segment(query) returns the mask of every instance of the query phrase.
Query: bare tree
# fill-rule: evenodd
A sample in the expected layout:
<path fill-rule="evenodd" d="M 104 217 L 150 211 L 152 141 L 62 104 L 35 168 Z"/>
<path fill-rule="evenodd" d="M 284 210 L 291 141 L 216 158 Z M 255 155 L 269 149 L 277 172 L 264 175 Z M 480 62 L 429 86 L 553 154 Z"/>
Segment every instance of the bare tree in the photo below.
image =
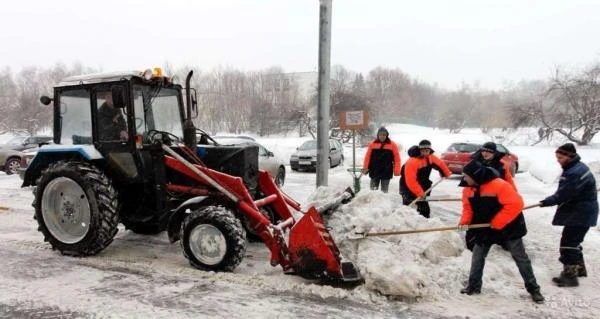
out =
<path fill-rule="evenodd" d="M 523 101 L 513 102 L 513 116 L 519 122 L 526 125 L 537 124 L 541 125 L 539 132 L 540 140 L 546 138 L 553 133 L 559 134 L 580 145 L 587 145 L 600 130 L 600 65 L 597 64 L 578 74 L 563 73 L 558 67 L 543 93 L 539 95 Z"/>

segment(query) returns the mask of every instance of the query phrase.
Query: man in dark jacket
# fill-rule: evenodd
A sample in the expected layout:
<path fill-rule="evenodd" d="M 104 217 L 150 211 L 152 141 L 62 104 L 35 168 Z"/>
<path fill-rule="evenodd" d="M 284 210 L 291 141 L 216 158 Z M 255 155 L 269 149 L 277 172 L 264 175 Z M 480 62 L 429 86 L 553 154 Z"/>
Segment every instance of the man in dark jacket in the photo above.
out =
<path fill-rule="evenodd" d="M 498 176 L 503 179 L 510 183 L 516 190 L 516 186 L 512 176 L 509 163 L 504 159 L 507 154 L 497 151 L 497 145 L 493 142 L 485 142 L 480 149 L 471 156 L 472 160 L 478 161 L 482 165 L 494 168 L 498 172 Z"/>
<path fill-rule="evenodd" d="M 487 254 L 493 244 L 505 244 L 514 259 L 525 284 L 525 287 L 530 294 L 533 301 L 537 303 L 544 303 L 544 298 L 540 292 L 540 288 L 534 275 L 530 260 L 525 250 L 522 239 L 527 233 L 525 221 L 522 211 L 524 205 L 521 197 L 515 189 L 507 182 L 498 177 L 493 170 L 476 162 L 472 161 L 463 168 L 464 177 L 459 185 L 464 187 L 462 196 L 463 210 L 459 225 L 466 225 L 484 223 L 489 223 L 491 228 L 480 228 L 474 230 L 475 245 L 473 249 L 468 285 L 460 291 L 469 295 L 481 293 L 483 271 Z"/>
<path fill-rule="evenodd" d="M 557 161 L 562 166 L 563 172 L 560 178 L 557 191 L 552 195 L 539 202 L 541 207 L 558 205 L 552 224 L 560 226 L 564 226 L 560 242 L 560 255 L 559 260 L 564 266 L 560 276 L 552 279 L 560 287 L 578 286 L 578 277 L 587 277 L 587 271 L 584 262 L 581 244 L 590 227 L 596 226 L 599 212 L 597 197 L 596 181 L 588 166 L 581 162 L 581 158 L 576 152 L 575 146 L 571 143 L 566 143 L 558 148 L 555 153 Z"/>
<path fill-rule="evenodd" d="M 389 133 L 385 127 L 380 127 L 377 133 L 377 138 L 369 144 L 367 151 L 364 158 L 362 171 L 364 175 L 368 172 L 370 179 L 370 190 L 377 190 L 379 187 L 380 182 L 381 184 L 381 189 L 384 193 L 388 192 L 390 182 L 392 175 L 397 176 L 400 174 L 400 155 L 397 145 L 389 137 Z"/>
<path fill-rule="evenodd" d="M 124 141 L 128 139 L 126 122 L 123 116 L 121 109 L 114 107 L 111 90 L 98 95 L 104 97 L 105 101 L 98 109 L 98 120 L 100 140 L 105 141 Z"/>
<path fill-rule="evenodd" d="M 432 187 L 432 181 L 429 179 L 432 169 L 437 170 L 442 178 L 446 178 L 450 176 L 451 172 L 445 163 L 435 155 L 429 140 L 422 140 L 418 146 L 412 146 L 408 151 L 409 158 L 406 163 L 402 166 L 400 183 L 399 187 L 403 200 L 403 205 L 408 205 L 418 198 L 424 199 L 431 193 L 427 191 Z M 417 201 L 417 211 L 426 218 L 430 218 L 430 209 L 428 201 Z"/>

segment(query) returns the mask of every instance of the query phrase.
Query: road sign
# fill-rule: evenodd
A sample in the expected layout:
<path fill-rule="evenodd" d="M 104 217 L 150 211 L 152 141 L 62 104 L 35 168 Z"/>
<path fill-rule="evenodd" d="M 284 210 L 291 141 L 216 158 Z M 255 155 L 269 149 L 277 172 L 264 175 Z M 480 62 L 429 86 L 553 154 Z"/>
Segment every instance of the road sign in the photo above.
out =
<path fill-rule="evenodd" d="M 357 110 L 355 111 L 345 111 L 340 113 L 340 129 L 353 130 L 367 129 L 369 121 L 368 120 L 368 113 L 363 110 Z"/>

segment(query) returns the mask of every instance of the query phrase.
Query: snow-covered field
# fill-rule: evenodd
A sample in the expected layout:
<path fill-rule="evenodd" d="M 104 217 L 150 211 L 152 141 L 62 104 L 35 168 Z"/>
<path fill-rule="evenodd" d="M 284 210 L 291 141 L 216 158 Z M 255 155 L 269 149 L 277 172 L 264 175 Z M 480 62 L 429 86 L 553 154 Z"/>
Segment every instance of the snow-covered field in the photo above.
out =
<path fill-rule="evenodd" d="M 500 318 L 596 318 L 600 307 L 600 230 L 596 227 L 590 230 L 583 245 L 589 276 L 581 279 L 578 288 L 557 288 L 550 280 L 562 270 L 558 259 L 558 246 L 561 228 L 550 225 L 555 208 L 535 208 L 524 211 L 529 232 L 524 240 L 546 303 L 541 305 L 534 304 L 525 290 L 516 266 L 507 252 L 494 247 L 487 258 L 482 295 L 463 296 L 459 292 L 467 280 L 471 254 L 464 247 L 462 232 L 451 231 L 377 237 L 360 240 L 349 239 L 357 228 L 370 230 L 423 228 L 456 225 L 460 214 L 460 202 L 432 202 L 432 218 L 428 220 L 420 217 L 415 210 L 402 206 L 398 192 L 398 178 L 393 178 L 389 194 L 368 191 L 368 178 L 361 178 L 362 190 L 353 201 L 337 210 L 328 220 L 335 240 L 346 257 L 356 263 L 365 279 L 365 284 L 354 288 L 337 288 L 319 285 L 298 277 L 284 275 L 279 268 L 268 266 L 269 252 L 260 244 L 252 243 L 243 262 L 233 273 L 215 273 L 198 271 L 189 266 L 178 244 L 169 244 L 165 234 L 144 236 L 121 230 L 112 244 L 97 256 L 85 258 L 64 257 L 52 251 L 42 238 L 33 219 L 31 188 L 20 188 L 20 178 L 0 173 L 0 205 L 9 208 L 0 212 L 0 317 L 121 318 L 177 318 L 200 317 L 261 318 L 297 317 L 368 318 L 378 317 L 417 318 Z M 438 156 L 453 141 L 486 141 L 492 139 L 502 143 L 519 156 L 521 171 L 514 180 L 526 204 L 534 204 L 556 190 L 556 178 L 561 171 L 554 157 L 554 150 L 563 140 L 554 140 L 533 147 L 529 146 L 536 138 L 535 130 L 495 131 L 483 136 L 480 130 L 467 130 L 460 134 L 409 125 L 389 125 L 390 137 L 403 146 L 402 161 L 407 159 L 405 149 L 425 138 L 431 140 Z M 348 145 L 345 150 L 345 165 L 330 170 L 329 188 L 315 192 L 315 173 L 289 171 L 283 190 L 305 206 L 326 200 L 329 194 L 352 184 L 352 176 L 345 170 L 352 165 L 352 150 Z M 285 160 L 305 138 L 288 137 L 256 138 Z M 594 145 L 578 149 L 584 162 L 588 163 L 600 178 L 600 150 Z M 458 175 L 435 186 L 433 196 L 459 197 Z M 365 149 L 357 149 L 357 163 L 361 163 Z"/>

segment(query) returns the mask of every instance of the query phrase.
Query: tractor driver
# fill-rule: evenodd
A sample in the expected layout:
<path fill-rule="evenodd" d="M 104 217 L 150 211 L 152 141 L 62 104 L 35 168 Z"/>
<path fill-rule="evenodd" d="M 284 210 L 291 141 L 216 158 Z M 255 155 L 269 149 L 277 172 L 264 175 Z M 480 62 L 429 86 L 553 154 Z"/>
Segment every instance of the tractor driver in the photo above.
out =
<path fill-rule="evenodd" d="M 98 110 L 98 119 L 100 140 L 108 141 L 111 140 L 117 140 L 126 141 L 128 137 L 126 129 L 126 122 L 120 109 L 114 107 L 111 90 L 103 93 L 99 96 L 103 96 L 105 100 Z"/>

